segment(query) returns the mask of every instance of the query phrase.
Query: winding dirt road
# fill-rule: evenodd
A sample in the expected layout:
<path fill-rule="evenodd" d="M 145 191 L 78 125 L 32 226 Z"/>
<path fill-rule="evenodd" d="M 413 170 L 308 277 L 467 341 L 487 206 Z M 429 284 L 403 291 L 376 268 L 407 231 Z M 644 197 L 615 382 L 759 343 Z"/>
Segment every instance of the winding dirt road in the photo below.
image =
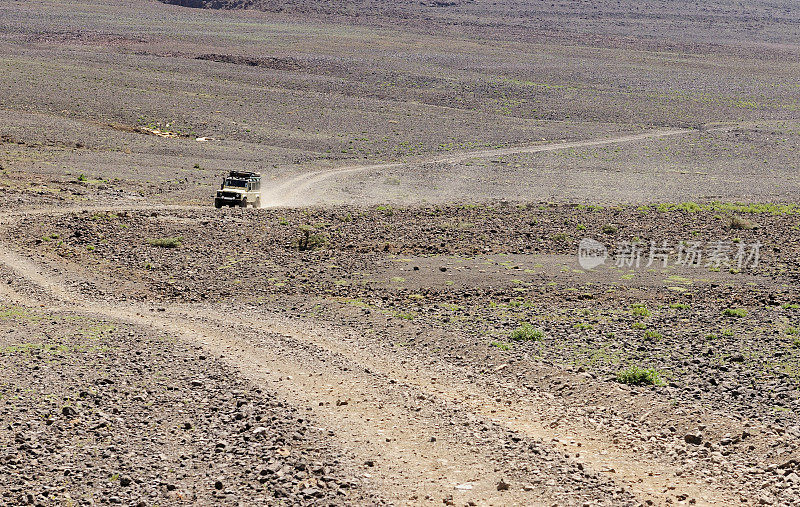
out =
<path fill-rule="evenodd" d="M 5 301 L 133 324 L 173 334 L 221 356 L 244 377 L 286 397 L 299 408 L 308 410 L 343 448 L 370 465 L 367 481 L 389 501 L 406 504 L 448 503 L 455 494 L 454 502 L 505 505 L 576 503 L 598 501 L 598 497 L 565 480 L 567 473 L 583 474 L 608 485 L 609 491 L 618 490 L 615 500 L 623 503 L 652 502 L 659 505 L 689 497 L 702 506 L 735 503 L 733 493 L 720 486 L 713 487 L 665 462 L 654 461 L 620 444 L 609 427 L 601 427 L 547 392 L 532 392 L 517 385 L 497 386 L 489 379 L 464 384 L 464 374 L 452 363 L 376 352 L 376 343 L 350 330 L 318 322 L 284 318 L 252 309 L 232 319 L 212 305 L 175 305 L 157 309 L 144 304 L 93 300 L 76 294 L 55 266 L 27 256 L 9 244 L 0 244 L 0 268 L 17 283 L 0 285 L 0 294 Z M 629 142 L 648 138 L 687 134 L 693 130 L 681 129 L 630 135 L 616 138 L 479 151 L 426 160 L 455 164 L 473 158 Z M 271 204 L 290 204 L 319 181 L 349 172 L 393 168 L 400 163 L 341 168 L 304 174 L 277 187 Z M 111 207 L 94 205 L 65 209 L 43 208 L 0 214 L 0 228 L 28 215 L 50 216 L 88 210 L 180 210 L 194 207 L 141 205 Z M 497 485 L 508 480 L 515 486 L 505 491 Z M 464 428 L 483 427 L 479 434 Z"/>
<path fill-rule="evenodd" d="M 408 166 L 434 163 L 457 164 L 473 159 L 487 158 L 523 154 L 527 154 L 628 143 L 642 140 L 697 133 L 698 129 L 669 129 L 591 140 L 525 145 L 495 149 L 486 149 L 462 152 L 457 154 L 441 155 L 421 158 L 406 162 L 400 162 L 347 166 L 304 173 L 289 179 L 273 187 L 262 199 L 262 207 L 296 206 L 305 203 L 303 196 L 314 189 L 321 183 L 329 179 L 352 173 L 398 169 Z M 705 131 L 726 130 L 731 127 L 713 127 Z"/>
<path fill-rule="evenodd" d="M 583 493 L 566 474 L 575 473 L 607 483 L 608 491 L 619 490 L 614 503 L 647 502 L 664 505 L 684 494 L 702 506 L 735 503 L 731 493 L 719 487 L 712 487 L 664 462 L 653 461 L 620 444 L 609 427 L 601 428 L 547 392 L 531 392 L 518 386 L 497 386 L 490 379 L 464 383 L 463 371 L 449 363 L 383 353 L 369 339 L 344 328 L 298 319 L 291 320 L 252 309 L 232 317 L 210 305 L 174 305 L 161 308 L 123 302 L 93 300 L 76 294 L 55 266 L 41 263 L 6 245 L 0 245 L 0 270 L 13 276 L 14 286 L 0 285 L 0 296 L 6 301 L 135 325 L 174 335 L 220 356 L 245 378 L 290 400 L 298 409 L 307 409 L 317 423 L 326 429 L 342 448 L 371 466 L 366 481 L 389 501 L 405 504 L 447 503 L 453 495 L 458 504 L 535 505 L 595 503 L 600 495 Z M 504 481 L 514 485 L 508 491 L 498 491 L 498 484 Z M 1 221 L 7 225 L 15 218 L 5 215 Z M 520 439 L 526 446 L 515 445 Z"/>
<path fill-rule="evenodd" d="M 571 418 L 568 409 L 545 393 L 521 393 L 512 406 L 496 399 L 497 386 L 481 382 L 465 386 L 456 371 L 441 365 L 435 369 L 421 361 L 405 361 L 399 366 L 397 358 L 373 353 L 359 344 L 360 338 L 338 328 L 255 313 L 233 320 L 214 308 L 185 305 L 170 306 L 161 311 L 142 305 L 89 300 L 75 295 L 50 267 L 37 264 L 5 246 L 0 246 L 0 264 L 30 287 L 37 297 L 24 296 L 2 285 L 0 291 L 4 300 L 152 328 L 204 346 L 209 352 L 221 356 L 244 377 L 286 397 L 299 408 L 308 408 L 316 419 L 348 451 L 373 464 L 370 483 L 389 500 L 404 503 L 427 503 L 451 496 L 455 490 L 460 501 L 502 505 L 546 504 L 565 499 L 564 495 L 551 495 L 540 477 L 526 477 L 497 459 L 503 452 L 504 436 L 508 430 L 534 442 L 542 442 L 543 450 L 563 460 L 560 453 L 580 451 L 580 460 L 564 460 L 613 481 L 636 499 L 664 504 L 677 490 L 703 504 L 733 503 L 728 494 L 697 484 L 695 477 L 680 476 L 673 467 L 641 458 L 615 444 L 612 436 Z M 475 441 L 463 435 L 455 421 L 494 426 L 497 441 Z M 502 479 L 518 486 L 505 492 L 496 489 Z M 550 427 L 552 419 L 565 420 L 557 429 Z M 509 456 L 522 460 L 517 451 L 508 451 Z M 560 481 L 555 471 L 548 478 Z"/>

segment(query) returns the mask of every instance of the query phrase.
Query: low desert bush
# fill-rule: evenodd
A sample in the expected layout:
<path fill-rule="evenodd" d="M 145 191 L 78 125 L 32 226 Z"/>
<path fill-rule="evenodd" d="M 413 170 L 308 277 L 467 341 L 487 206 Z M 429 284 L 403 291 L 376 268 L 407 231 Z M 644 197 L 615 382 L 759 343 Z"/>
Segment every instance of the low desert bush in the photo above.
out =
<path fill-rule="evenodd" d="M 524 323 L 516 329 L 511 333 L 510 338 L 515 341 L 532 341 L 541 340 L 544 336 L 544 332 L 534 327 L 528 323 Z"/>
<path fill-rule="evenodd" d="M 616 379 L 618 382 L 630 385 L 663 385 L 660 372 L 653 368 L 643 368 L 633 365 L 617 372 Z"/>
<path fill-rule="evenodd" d="M 727 317 L 742 318 L 747 315 L 747 310 L 740 308 L 728 308 L 722 311 L 722 315 Z"/>
<path fill-rule="evenodd" d="M 755 228 L 755 225 L 753 223 L 746 219 L 736 215 L 732 215 L 730 222 L 730 229 L 735 230 L 750 230 Z"/>
<path fill-rule="evenodd" d="M 183 237 L 167 237 L 163 238 L 151 238 L 147 240 L 148 244 L 151 246 L 162 248 L 176 248 L 180 247 L 183 241 Z"/>

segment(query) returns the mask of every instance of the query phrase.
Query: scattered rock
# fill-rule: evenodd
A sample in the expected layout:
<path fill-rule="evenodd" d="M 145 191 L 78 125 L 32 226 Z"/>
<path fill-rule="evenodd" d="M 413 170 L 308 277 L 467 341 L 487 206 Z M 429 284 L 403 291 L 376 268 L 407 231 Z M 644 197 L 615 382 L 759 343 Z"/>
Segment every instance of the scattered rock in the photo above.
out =
<path fill-rule="evenodd" d="M 701 445 L 703 441 L 702 434 L 698 432 L 699 433 L 692 433 L 686 434 L 684 438 L 685 442 L 694 445 Z"/>

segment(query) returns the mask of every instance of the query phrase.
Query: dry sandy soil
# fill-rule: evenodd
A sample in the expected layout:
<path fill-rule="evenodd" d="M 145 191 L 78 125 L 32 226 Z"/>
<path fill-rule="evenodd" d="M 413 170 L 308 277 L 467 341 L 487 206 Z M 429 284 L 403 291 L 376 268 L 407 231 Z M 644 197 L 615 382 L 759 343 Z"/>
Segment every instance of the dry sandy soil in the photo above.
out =
<path fill-rule="evenodd" d="M 0 262 L 0 503 L 11 505 L 668 505 L 795 505 L 800 503 L 800 205 L 800 109 L 798 11 L 788 2 L 557 2 L 483 1 L 379 2 L 156 0 L 62 2 L 0 2 Z M 231 168 L 261 170 L 266 181 L 265 209 L 213 209 L 212 196 L 222 173 Z M 579 241 L 595 239 L 613 255 L 591 270 L 578 261 Z M 674 262 L 696 242 L 705 256 L 695 265 Z M 623 263 L 621 253 L 635 244 L 642 250 L 639 265 Z M 669 263 L 648 258 L 666 244 Z"/>

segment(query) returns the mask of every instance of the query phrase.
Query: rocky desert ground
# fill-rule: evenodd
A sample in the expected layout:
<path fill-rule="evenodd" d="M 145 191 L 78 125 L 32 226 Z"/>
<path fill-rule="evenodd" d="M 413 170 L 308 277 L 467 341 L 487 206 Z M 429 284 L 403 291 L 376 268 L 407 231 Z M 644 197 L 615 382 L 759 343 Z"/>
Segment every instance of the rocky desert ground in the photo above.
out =
<path fill-rule="evenodd" d="M 800 152 L 800 10 L 791 2 L 550 2 L 465 0 L 412 2 L 213 0 L 0 0 L 0 505 L 795 505 L 800 503 Z M 234 168 L 263 174 L 263 208 L 213 208 L 213 197 L 223 175 Z"/>

